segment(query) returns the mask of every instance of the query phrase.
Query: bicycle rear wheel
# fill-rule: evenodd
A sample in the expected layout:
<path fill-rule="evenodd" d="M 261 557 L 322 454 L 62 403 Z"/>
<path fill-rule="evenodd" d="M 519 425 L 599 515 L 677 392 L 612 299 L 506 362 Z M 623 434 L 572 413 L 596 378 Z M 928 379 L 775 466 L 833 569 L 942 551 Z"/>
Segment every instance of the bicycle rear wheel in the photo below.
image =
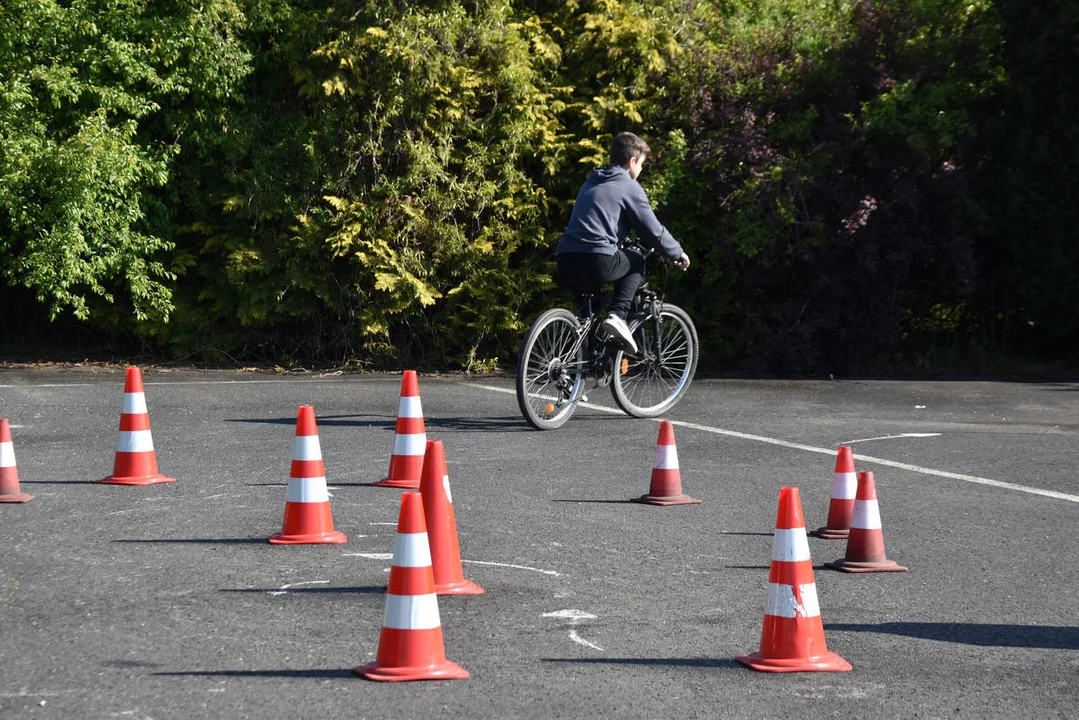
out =
<path fill-rule="evenodd" d="M 557 308 L 545 312 L 536 319 L 526 336 L 519 354 L 516 381 L 517 400 L 522 413 L 530 425 L 541 430 L 556 429 L 566 423 L 572 415 L 583 386 L 583 348 L 579 341 L 580 323 L 574 314 L 565 309 Z"/>
<path fill-rule="evenodd" d="M 668 411 L 679 401 L 688 389 L 695 373 L 699 356 L 699 344 L 696 329 L 687 313 L 677 306 L 663 304 L 658 325 L 652 314 L 631 326 L 639 351 L 637 355 L 630 355 L 618 350 L 614 358 L 612 393 L 617 404 L 623 411 L 634 417 L 656 417 Z"/>

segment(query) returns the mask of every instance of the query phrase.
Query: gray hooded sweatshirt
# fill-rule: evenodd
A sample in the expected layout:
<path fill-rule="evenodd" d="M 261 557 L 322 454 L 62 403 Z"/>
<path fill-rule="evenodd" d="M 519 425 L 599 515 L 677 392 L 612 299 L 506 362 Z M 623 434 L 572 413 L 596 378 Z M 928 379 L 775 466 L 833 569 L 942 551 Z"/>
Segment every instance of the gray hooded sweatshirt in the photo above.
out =
<path fill-rule="evenodd" d="M 643 242 L 656 248 L 660 255 L 677 260 L 683 253 L 682 247 L 658 220 L 652 210 L 646 194 L 640 184 L 630 176 L 625 167 L 610 165 L 592 171 L 579 191 L 569 222 L 556 248 L 556 253 L 595 253 L 613 255 L 632 229 Z"/>

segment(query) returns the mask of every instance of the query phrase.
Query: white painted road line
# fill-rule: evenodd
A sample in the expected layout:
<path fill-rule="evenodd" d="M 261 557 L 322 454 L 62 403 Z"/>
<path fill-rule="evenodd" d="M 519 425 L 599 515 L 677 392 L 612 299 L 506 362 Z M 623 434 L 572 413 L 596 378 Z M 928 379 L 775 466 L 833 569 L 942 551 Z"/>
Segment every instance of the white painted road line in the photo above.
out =
<path fill-rule="evenodd" d="M 912 472 L 961 481 L 1079 503 L 1079 496 L 1055 491 L 1032 487 L 964 474 L 933 469 L 859 454 L 858 461 L 906 470 Z M 715 434 L 774 445 L 792 449 L 832 456 L 836 454 L 836 448 L 824 448 L 786 441 L 780 439 L 746 433 L 683 421 L 671 421 L 673 425 Z M 516 394 L 516 390 L 473 383 L 467 383 L 473 387 L 508 394 Z M 622 414 L 620 409 L 594 405 L 590 403 L 579 403 L 584 407 L 614 414 Z"/>

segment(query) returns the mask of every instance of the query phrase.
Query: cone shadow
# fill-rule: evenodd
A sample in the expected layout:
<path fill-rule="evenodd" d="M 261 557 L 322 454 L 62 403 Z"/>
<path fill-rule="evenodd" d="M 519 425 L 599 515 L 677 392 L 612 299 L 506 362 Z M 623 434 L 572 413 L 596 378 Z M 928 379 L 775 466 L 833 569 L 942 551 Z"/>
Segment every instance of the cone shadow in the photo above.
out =
<path fill-rule="evenodd" d="M 169 544 L 173 543 L 182 544 L 269 544 L 267 538 L 189 538 L 185 539 L 116 539 L 111 541 L 118 543 L 148 543 Z"/>
<path fill-rule="evenodd" d="M 292 587 L 284 589 L 278 588 L 230 588 L 220 589 L 219 592 L 228 593 L 259 594 L 268 594 L 272 593 L 283 594 L 372 594 L 383 595 L 386 591 L 386 586 L 335 587 Z"/>
<path fill-rule="evenodd" d="M 830 631 L 869 632 L 987 647 L 1019 647 L 1070 650 L 1079 650 L 1079 627 L 1036 626 L 1004 624 L 898 622 L 875 624 L 827 624 L 826 629 Z"/>
<path fill-rule="evenodd" d="M 152 673 L 150 675 L 172 677 L 203 676 L 225 677 L 282 678 L 346 679 L 355 680 L 352 670 L 348 669 L 272 670 L 217 670 L 161 672 Z"/>
<path fill-rule="evenodd" d="M 613 504 L 628 504 L 633 501 L 627 499 L 623 500 L 597 499 L 554 499 L 550 502 L 563 503 L 574 503 Z"/>
<path fill-rule="evenodd" d="M 541 662 L 550 663 L 585 664 L 606 664 L 628 666 L 653 666 L 676 667 L 719 668 L 739 669 L 740 667 L 733 659 L 711 658 L 542 658 Z"/>

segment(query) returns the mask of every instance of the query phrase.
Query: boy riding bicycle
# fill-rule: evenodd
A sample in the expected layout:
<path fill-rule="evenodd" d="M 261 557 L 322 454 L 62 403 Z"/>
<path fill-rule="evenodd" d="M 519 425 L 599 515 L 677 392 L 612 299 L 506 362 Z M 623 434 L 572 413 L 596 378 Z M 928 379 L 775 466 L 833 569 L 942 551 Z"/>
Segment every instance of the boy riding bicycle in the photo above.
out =
<path fill-rule="evenodd" d="M 632 133 L 622 132 L 615 136 L 610 148 L 610 165 L 593 170 L 580 189 L 568 224 L 556 248 L 558 281 L 577 295 L 593 292 L 603 283 L 614 283 L 614 291 L 608 316 L 601 325 L 609 335 L 618 339 L 628 352 L 637 353 L 637 347 L 626 321 L 632 299 L 643 279 L 644 257 L 638 252 L 619 247 L 632 230 L 645 242 L 683 269 L 689 268 L 690 259 L 681 246 L 657 219 L 643 189 L 636 181 L 651 150 L 644 140 Z"/>

